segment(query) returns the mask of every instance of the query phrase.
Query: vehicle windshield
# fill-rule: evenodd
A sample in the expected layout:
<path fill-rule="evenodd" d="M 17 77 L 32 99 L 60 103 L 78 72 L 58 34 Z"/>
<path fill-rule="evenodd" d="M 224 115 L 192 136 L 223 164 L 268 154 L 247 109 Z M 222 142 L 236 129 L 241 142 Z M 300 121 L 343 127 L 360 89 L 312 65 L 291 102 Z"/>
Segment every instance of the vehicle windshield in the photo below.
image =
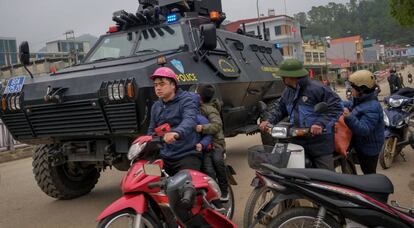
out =
<path fill-rule="evenodd" d="M 93 53 L 85 62 L 94 62 L 102 60 L 115 59 L 130 56 L 133 48 L 136 41 L 136 33 L 123 33 L 119 34 L 113 35 L 103 38 Z"/>
<path fill-rule="evenodd" d="M 90 56 L 85 62 L 86 63 L 116 59 L 126 57 L 147 55 L 177 49 L 185 44 L 181 27 L 178 23 L 173 25 L 167 25 L 159 27 L 144 29 L 140 31 L 125 33 L 111 35 L 103 38 Z M 135 46 L 138 38 L 138 44 L 134 50 Z"/>
<path fill-rule="evenodd" d="M 182 34 L 182 30 L 180 24 L 173 24 L 175 25 L 152 28 L 144 30 L 140 33 L 138 47 L 134 54 L 139 56 L 144 55 L 172 50 L 177 49 L 184 44 L 184 38 Z"/>

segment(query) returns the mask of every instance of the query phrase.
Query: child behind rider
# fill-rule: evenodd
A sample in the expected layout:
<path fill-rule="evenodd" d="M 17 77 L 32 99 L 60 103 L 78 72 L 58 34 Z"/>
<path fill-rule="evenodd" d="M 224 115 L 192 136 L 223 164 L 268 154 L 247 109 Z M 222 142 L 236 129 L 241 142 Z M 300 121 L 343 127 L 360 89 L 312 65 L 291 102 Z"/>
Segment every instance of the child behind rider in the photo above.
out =
<path fill-rule="evenodd" d="M 200 96 L 201 100 L 201 104 L 200 108 L 201 114 L 207 118 L 209 122 L 208 124 L 197 125 L 196 130 L 204 135 L 206 134 L 213 135 L 213 139 L 214 149 L 205 155 L 203 163 L 205 172 L 214 179 L 218 180 L 219 187 L 222 193 L 222 197 L 220 199 L 223 201 L 228 201 L 229 197 L 227 175 L 226 170 L 226 166 L 224 162 L 225 144 L 223 129 L 223 124 L 220 116 L 221 104 L 218 99 L 212 99 L 215 93 L 215 89 L 212 85 L 206 84 L 207 85 L 202 85 L 197 88 L 197 92 Z"/>

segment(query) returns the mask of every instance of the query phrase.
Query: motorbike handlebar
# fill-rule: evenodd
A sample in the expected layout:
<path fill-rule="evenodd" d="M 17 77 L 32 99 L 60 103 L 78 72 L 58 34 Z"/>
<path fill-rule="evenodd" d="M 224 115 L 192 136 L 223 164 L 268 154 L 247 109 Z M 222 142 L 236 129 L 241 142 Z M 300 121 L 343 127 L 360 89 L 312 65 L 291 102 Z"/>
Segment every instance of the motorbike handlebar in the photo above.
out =
<path fill-rule="evenodd" d="M 183 190 L 181 201 L 182 206 L 188 209 L 192 208 L 194 201 L 195 197 L 195 193 L 196 193 L 194 188 L 192 187 L 185 187 Z"/>

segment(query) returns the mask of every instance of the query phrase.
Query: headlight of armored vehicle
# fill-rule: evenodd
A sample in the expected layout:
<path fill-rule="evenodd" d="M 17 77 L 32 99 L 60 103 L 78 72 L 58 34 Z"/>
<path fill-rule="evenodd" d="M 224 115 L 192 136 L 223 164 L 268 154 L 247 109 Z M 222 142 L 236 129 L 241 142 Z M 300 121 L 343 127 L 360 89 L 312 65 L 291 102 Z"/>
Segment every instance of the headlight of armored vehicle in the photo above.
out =
<path fill-rule="evenodd" d="M 389 98 L 389 101 L 388 101 L 390 105 L 390 106 L 395 108 L 401 106 L 402 102 L 403 104 L 404 99 L 397 99 Z"/>
<path fill-rule="evenodd" d="M 271 129 L 271 133 L 272 137 L 277 138 L 287 138 L 288 134 L 288 128 L 286 127 L 276 126 Z"/>
<path fill-rule="evenodd" d="M 121 81 L 109 82 L 107 86 L 107 95 L 109 100 L 112 101 L 117 101 L 124 100 L 125 97 L 128 97 L 129 99 L 133 99 L 135 95 L 135 86 L 133 80 L 134 79 L 127 79 L 126 81 L 122 80 Z"/>

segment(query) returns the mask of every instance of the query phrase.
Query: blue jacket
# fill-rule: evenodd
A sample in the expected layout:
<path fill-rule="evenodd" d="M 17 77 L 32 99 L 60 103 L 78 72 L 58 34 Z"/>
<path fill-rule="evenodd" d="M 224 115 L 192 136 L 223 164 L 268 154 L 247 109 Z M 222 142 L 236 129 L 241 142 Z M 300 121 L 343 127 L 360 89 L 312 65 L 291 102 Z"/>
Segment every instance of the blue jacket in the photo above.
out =
<path fill-rule="evenodd" d="M 178 89 L 175 97 L 171 101 L 165 102 L 159 100 L 154 103 L 151 110 L 151 118 L 148 130 L 148 134 L 153 134 L 155 128 L 165 123 L 170 124 L 172 132 L 177 132 L 180 137 L 175 143 L 167 145 L 161 149 L 160 154 L 162 158 L 173 159 L 178 159 L 188 155 L 197 153 L 194 146 L 199 142 L 199 135 L 195 132 L 196 122 L 196 115 L 199 111 L 199 109 L 188 92 Z"/>
<path fill-rule="evenodd" d="M 345 122 L 351 130 L 353 134 L 351 145 L 357 152 L 366 155 L 371 156 L 378 155 L 384 143 L 384 131 L 383 110 L 375 95 L 375 92 L 369 94 L 362 97 L 357 98 L 353 98 L 352 102 L 345 102 L 344 106 L 348 108 L 352 111 L 349 116 L 345 118 Z"/>
<path fill-rule="evenodd" d="M 207 150 L 210 143 L 212 143 L 212 140 L 213 136 L 208 134 L 203 134 L 205 135 L 201 135 L 201 139 L 199 143 L 202 144 L 203 150 Z M 196 121 L 197 125 L 200 125 L 209 124 L 209 121 L 205 116 L 201 115 L 201 114 L 199 110 L 196 117 Z M 196 103 L 197 107 L 200 107 L 200 98 L 198 94 L 193 92 L 190 92 L 190 96 L 191 95 L 194 102 Z"/>
<path fill-rule="evenodd" d="M 301 145 L 305 148 L 305 152 L 312 157 L 317 157 L 332 154 L 334 150 L 334 145 L 333 128 L 334 124 L 342 113 L 342 105 L 341 100 L 338 95 L 329 88 L 317 81 L 310 80 L 307 76 L 298 81 L 297 88 L 286 87 L 283 93 L 278 106 L 270 113 L 269 122 L 275 124 L 288 116 L 291 123 L 296 127 L 310 128 L 314 123 L 321 126 L 327 131 L 321 135 L 304 138 L 295 138 L 293 142 Z M 321 102 L 326 102 L 328 105 L 328 112 L 321 114 L 315 113 L 314 106 Z"/>

